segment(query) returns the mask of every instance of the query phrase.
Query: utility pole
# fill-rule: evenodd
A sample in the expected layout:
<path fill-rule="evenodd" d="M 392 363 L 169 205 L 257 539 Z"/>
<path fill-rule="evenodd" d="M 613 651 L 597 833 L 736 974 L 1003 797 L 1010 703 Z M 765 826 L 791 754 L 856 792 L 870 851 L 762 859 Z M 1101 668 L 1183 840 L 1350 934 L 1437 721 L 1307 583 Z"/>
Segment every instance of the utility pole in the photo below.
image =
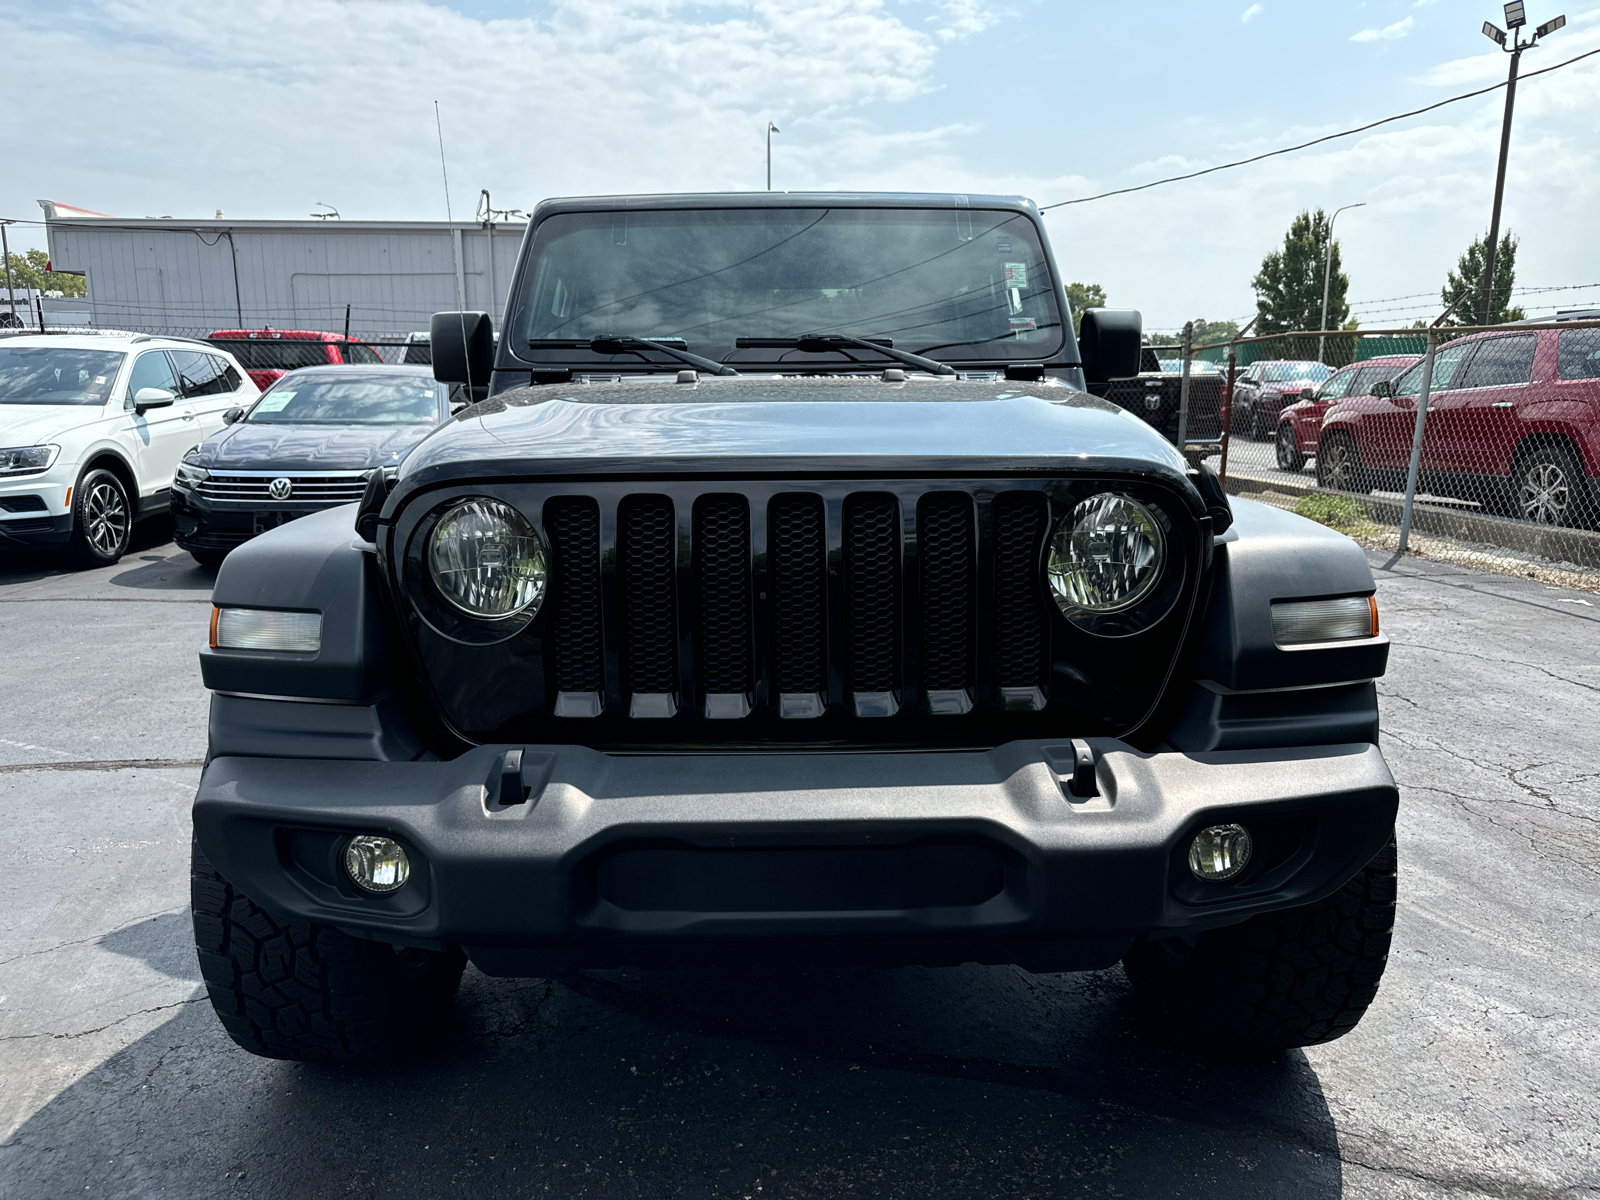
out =
<path fill-rule="evenodd" d="M 776 133 L 782 132 L 774 123 L 769 120 L 766 136 L 766 190 L 772 191 L 771 168 L 771 134 Z"/>
<path fill-rule="evenodd" d="M 4 272 L 13 327 L 20 325 L 16 316 L 16 306 L 9 255 L 8 242 L 6 238 L 6 227 L 12 222 L 8 220 L 0 220 L 0 255 L 4 260 Z"/>
<path fill-rule="evenodd" d="M 1331 255 L 1334 244 L 1333 237 L 1333 225 L 1339 213 L 1348 209 L 1365 206 L 1365 201 L 1343 206 L 1335 210 L 1328 224 L 1328 242 L 1325 260 L 1324 290 L 1322 304 L 1322 312 L 1319 327 L 1319 339 L 1318 362 L 1325 363 L 1324 354 L 1325 332 L 1327 328 L 1327 322 L 1331 275 Z"/>
<path fill-rule="evenodd" d="M 1526 24 L 1525 0 L 1513 0 L 1503 6 L 1509 34 L 1486 20 L 1481 31 L 1510 55 L 1506 96 L 1489 235 L 1485 250 L 1484 268 L 1479 303 L 1479 325 L 1490 325 L 1492 290 L 1510 138 L 1512 128 L 1515 94 L 1521 53 L 1537 44 L 1541 38 L 1564 27 L 1567 19 L 1563 14 L 1537 27 L 1531 40 L 1523 41 L 1519 32 Z"/>

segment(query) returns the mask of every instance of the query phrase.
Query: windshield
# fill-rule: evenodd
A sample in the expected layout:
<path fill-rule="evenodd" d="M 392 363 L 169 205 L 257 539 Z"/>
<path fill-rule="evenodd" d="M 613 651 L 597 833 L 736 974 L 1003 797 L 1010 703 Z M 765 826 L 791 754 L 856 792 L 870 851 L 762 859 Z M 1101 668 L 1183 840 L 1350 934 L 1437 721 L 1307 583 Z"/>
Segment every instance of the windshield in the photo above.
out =
<path fill-rule="evenodd" d="M 211 344 L 232 353 L 246 370 L 291 370 L 303 367 L 327 365 L 329 361 L 322 342 L 304 339 L 255 341 L 211 339 Z"/>
<path fill-rule="evenodd" d="M 286 377 L 265 392 L 245 420 L 260 424 L 435 424 L 440 418 L 440 386 L 425 377 L 379 379 Z"/>
<path fill-rule="evenodd" d="M 1320 363 L 1308 362 L 1274 363 L 1265 369 L 1264 380 L 1270 382 L 1310 381 L 1319 382 L 1327 378 L 1331 373 L 1331 369 Z"/>
<path fill-rule="evenodd" d="M 119 352 L 49 346 L 0 347 L 0 403 L 47 405 L 104 405 L 125 356 Z"/>
<path fill-rule="evenodd" d="M 1045 254 L 1032 222 L 1020 213 L 960 209 L 766 208 L 561 214 L 537 225 L 528 272 L 510 321 L 516 354 L 535 361 L 571 360 L 571 349 L 527 349 L 530 339 L 589 339 L 608 335 L 681 339 L 696 353 L 737 364 L 793 357 L 794 349 L 733 349 L 737 338 L 776 338 L 823 332 L 892 340 L 894 346 L 944 359 L 1046 358 L 1062 344 L 1061 324 Z M 872 361 L 871 350 L 849 349 L 840 352 Z"/>

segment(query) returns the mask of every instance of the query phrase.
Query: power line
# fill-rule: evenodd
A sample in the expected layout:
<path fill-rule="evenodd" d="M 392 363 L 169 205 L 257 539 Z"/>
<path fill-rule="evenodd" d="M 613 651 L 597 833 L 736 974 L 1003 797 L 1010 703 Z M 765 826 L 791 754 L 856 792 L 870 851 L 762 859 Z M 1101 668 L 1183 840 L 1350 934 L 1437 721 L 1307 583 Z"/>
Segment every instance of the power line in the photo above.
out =
<path fill-rule="evenodd" d="M 1377 120 L 1354 128 L 1323 136 L 1295 145 L 1266 152 L 1251 157 L 1137 185 L 1042 206 L 1040 211 L 1084 203 L 1145 190 L 1259 162 L 1266 159 L 1291 153 L 1327 142 L 1361 133 L 1380 126 L 1423 114 L 1448 105 L 1503 89 L 1508 84 L 1502 82 L 1452 97 L 1421 108 Z M 1523 80 L 1554 71 L 1600 53 L 1599 48 L 1521 77 Z"/>

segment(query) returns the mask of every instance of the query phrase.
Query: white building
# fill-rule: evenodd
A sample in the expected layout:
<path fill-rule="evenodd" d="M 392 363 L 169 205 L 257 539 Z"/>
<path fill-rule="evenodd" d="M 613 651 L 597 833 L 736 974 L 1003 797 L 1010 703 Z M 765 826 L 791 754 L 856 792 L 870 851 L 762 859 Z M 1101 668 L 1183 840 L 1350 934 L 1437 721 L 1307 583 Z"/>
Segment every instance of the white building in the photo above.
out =
<path fill-rule="evenodd" d="M 43 200 L 52 269 L 86 275 L 88 307 L 96 327 L 203 336 L 216 328 L 265 328 L 343 331 L 348 307 L 350 333 L 374 338 L 426 329 L 433 312 L 458 309 L 489 311 L 499 322 L 525 228 L 525 223 L 374 222 L 345 220 L 256 221 L 100 218 Z"/>

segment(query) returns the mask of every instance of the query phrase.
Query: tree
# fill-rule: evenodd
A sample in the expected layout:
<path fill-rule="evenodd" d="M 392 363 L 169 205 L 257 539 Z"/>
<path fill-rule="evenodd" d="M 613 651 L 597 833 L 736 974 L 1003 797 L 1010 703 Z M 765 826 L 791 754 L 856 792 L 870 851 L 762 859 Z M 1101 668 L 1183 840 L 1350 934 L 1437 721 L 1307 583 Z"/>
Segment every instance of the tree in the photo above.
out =
<path fill-rule="evenodd" d="M 1099 284 L 1074 282 L 1066 285 L 1066 296 L 1071 309 L 1075 333 L 1081 324 L 1082 313 L 1089 308 L 1105 307 L 1107 303 L 1105 291 Z"/>
<path fill-rule="evenodd" d="M 1486 236 L 1474 240 L 1459 260 L 1456 269 L 1447 273 L 1447 282 L 1440 295 L 1445 307 L 1466 290 L 1467 296 L 1446 323 L 1450 325 L 1476 325 L 1482 315 L 1480 298 L 1485 264 Z M 1492 283 L 1488 319 L 1488 324 L 1499 324 L 1524 319 L 1523 308 L 1510 306 L 1515 274 L 1515 259 L 1518 241 L 1508 230 L 1502 237 L 1496 255 L 1495 275 Z"/>
<path fill-rule="evenodd" d="M 1258 322 L 1255 332 L 1264 333 L 1321 329 L 1324 273 L 1329 244 L 1329 221 L 1323 209 L 1301 213 L 1291 222 L 1282 250 L 1267 254 L 1252 285 L 1257 295 Z M 1350 282 L 1342 270 L 1339 243 L 1333 242 L 1328 297 L 1327 320 L 1329 329 L 1346 328 L 1350 310 L 1346 299 Z"/>
<path fill-rule="evenodd" d="M 83 297 L 86 293 L 86 279 L 80 275 L 49 271 L 49 259 L 43 250 L 31 249 L 23 253 L 12 253 L 9 257 L 13 288 L 17 289 L 32 288 L 43 292 L 60 291 L 64 297 Z M 0 271 L 0 288 L 4 287 L 4 273 Z"/>
<path fill-rule="evenodd" d="M 1239 327 L 1237 322 L 1224 320 L 1212 321 L 1202 318 L 1195 318 L 1193 322 L 1193 346 L 1198 347 L 1228 341 L 1238 335 Z M 1153 332 L 1145 334 L 1144 343 L 1152 345 L 1180 345 L 1184 336 L 1180 327 L 1170 333 Z"/>

